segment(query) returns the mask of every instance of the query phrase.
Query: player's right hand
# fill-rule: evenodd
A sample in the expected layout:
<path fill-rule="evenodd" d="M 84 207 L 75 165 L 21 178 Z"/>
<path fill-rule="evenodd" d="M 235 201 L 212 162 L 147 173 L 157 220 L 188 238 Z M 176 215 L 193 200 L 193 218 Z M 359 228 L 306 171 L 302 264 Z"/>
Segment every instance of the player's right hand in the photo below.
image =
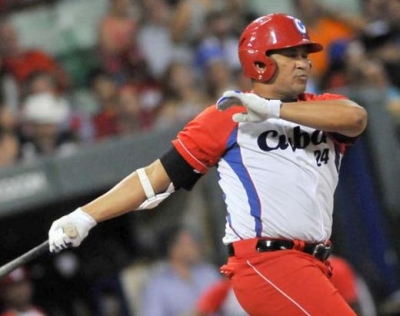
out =
<path fill-rule="evenodd" d="M 67 248 L 72 247 L 78 247 L 86 236 L 87 236 L 91 228 L 93 228 L 97 223 L 90 215 L 84 212 L 80 207 L 71 213 L 53 222 L 48 234 L 49 238 L 49 244 L 50 252 L 55 253 Z M 72 227 L 76 229 L 75 236 L 69 236 L 67 232 L 69 227 Z"/>
<path fill-rule="evenodd" d="M 237 113 L 233 115 L 232 119 L 236 122 L 262 122 L 268 119 L 273 118 L 280 118 L 280 110 L 282 102 L 278 100 L 265 99 L 253 93 L 245 93 L 238 91 L 228 90 L 223 93 L 222 97 L 218 100 L 216 105 L 219 110 L 224 110 L 231 106 L 240 104 L 244 105 L 247 111 L 243 113 Z"/>

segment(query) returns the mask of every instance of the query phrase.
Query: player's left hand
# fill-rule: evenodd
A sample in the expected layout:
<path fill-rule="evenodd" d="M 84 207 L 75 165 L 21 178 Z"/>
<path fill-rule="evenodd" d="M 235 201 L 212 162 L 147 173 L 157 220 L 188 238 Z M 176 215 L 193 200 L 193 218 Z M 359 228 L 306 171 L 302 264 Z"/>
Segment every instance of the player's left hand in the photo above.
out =
<path fill-rule="evenodd" d="M 67 215 L 62 217 L 58 220 L 54 221 L 48 233 L 49 239 L 50 252 L 55 253 L 67 248 L 72 247 L 78 247 L 86 236 L 88 235 L 90 229 L 94 227 L 97 223 L 89 214 L 85 212 L 80 208 L 79 208 Z M 75 236 L 68 236 L 68 227 L 73 227 L 75 231 Z"/>
<path fill-rule="evenodd" d="M 253 93 L 243 93 L 239 91 L 228 90 L 223 93 L 222 97 L 218 100 L 216 105 L 219 110 L 224 110 L 228 108 L 233 105 L 241 104 L 247 108 L 247 112 L 243 113 L 237 113 L 233 115 L 232 119 L 236 122 L 262 122 L 268 119 L 273 118 L 280 118 L 280 110 L 282 102 L 279 100 L 271 100 L 265 99 Z"/>

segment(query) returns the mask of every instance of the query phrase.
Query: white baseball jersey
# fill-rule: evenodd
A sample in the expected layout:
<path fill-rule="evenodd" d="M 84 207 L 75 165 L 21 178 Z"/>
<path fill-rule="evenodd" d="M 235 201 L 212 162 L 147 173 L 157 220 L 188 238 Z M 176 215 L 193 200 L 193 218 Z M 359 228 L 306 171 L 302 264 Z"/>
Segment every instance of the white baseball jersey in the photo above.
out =
<path fill-rule="evenodd" d="M 232 114 L 245 111 L 242 106 L 235 106 L 225 111 L 219 111 L 214 107 L 210 107 L 188 124 L 173 142 L 176 149 L 192 167 L 202 173 L 206 173 L 209 167 L 217 166 L 219 177 L 219 184 L 222 189 L 227 211 L 225 235 L 222 241 L 227 244 L 239 240 L 257 237 L 296 239 L 312 242 L 326 241 L 330 238 L 332 225 L 333 197 L 338 181 L 338 174 L 344 147 L 328 133 L 280 119 L 270 119 L 260 123 L 236 123 L 232 121 Z M 298 101 L 312 100 L 344 99 L 339 95 L 325 94 L 321 95 L 302 94 Z"/>

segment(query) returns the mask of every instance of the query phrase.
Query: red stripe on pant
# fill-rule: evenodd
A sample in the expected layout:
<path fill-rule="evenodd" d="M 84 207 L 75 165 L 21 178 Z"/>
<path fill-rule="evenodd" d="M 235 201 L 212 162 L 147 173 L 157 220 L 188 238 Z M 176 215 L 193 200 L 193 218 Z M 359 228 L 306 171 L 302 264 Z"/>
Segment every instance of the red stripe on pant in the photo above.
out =
<path fill-rule="evenodd" d="M 235 256 L 229 257 L 227 264 L 221 267 L 221 272 L 229 277 L 238 300 L 244 309 L 252 316 L 292 316 L 301 315 L 324 316 L 352 316 L 356 315 L 329 280 L 330 270 L 329 266 L 310 255 L 297 250 L 282 250 L 260 253 L 255 250 L 257 239 L 242 240 L 235 243 Z"/>

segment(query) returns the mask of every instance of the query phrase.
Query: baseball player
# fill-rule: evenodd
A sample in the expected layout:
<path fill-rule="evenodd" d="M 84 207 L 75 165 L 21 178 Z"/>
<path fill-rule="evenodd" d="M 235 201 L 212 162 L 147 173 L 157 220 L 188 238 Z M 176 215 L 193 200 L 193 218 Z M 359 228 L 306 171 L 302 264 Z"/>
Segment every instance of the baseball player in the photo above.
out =
<path fill-rule="evenodd" d="M 332 274 L 327 261 L 331 248 L 330 238 L 332 225 L 333 195 L 337 184 L 341 159 L 347 146 L 353 143 L 366 127 L 367 113 L 361 106 L 343 96 L 330 94 L 314 95 L 305 92 L 311 66 L 308 55 L 323 50 L 322 46 L 310 39 L 303 23 L 295 17 L 283 14 L 273 14 L 257 18 L 245 28 L 239 40 L 238 52 L 244 75 L 252 79 L 252 92 L 226 91 L 216 104 L 207 108 L 179 132 L 170 149 L 154 162 L 133 172 L 105 194 L 54 222 L 49 231 L 50 251 L 55 252 L 71 246 L 77 247 L 96 224 L 135 209 L 151 209 L 179 188 L 190 190 L 199 178 L 216 165 L 219 175 L 219 182 L 226 205 L 226 226 L 223 241 L 227 246 L 229 254 L 227 264 L 221 267 L 221 272 L 230 278 L 237 299 L 248 314 L 254 316 L 279 315 L 356 315 L 328 279 Z M 72 240 L 62 229 L 71 223 L 77 228 L 78 236 Z"/>

